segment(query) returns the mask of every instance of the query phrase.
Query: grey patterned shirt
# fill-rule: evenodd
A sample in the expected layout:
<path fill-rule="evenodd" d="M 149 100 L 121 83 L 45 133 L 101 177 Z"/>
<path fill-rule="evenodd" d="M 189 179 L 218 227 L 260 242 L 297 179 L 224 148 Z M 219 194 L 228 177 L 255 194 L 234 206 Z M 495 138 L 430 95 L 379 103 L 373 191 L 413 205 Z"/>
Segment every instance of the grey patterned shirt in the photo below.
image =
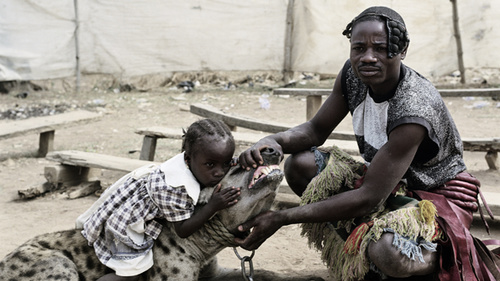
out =
<path fill-rule="evenodd" d="M 399 84 L 393 96 L 383 101 L 376 101 L 369 95 L 369 88 L 356 77 L 348 60 L 342 71 L 342 90 L 353 118 L 353 126 L 360 152 L 367 163 L 371 162 L 378 150 L 387 142 L 390 132 L 399 125 L 412 123 L 421 125 L 427 129 L 427 136 L 420 146 L 414 159 L 405 175 L 409 189 L 431 189 L 447 182 L 466 169 L 462 154 L 463 148 L 462 142 L 453 120 L 438 91 L 428 80 L 412 69 L 402 64 Z"/>

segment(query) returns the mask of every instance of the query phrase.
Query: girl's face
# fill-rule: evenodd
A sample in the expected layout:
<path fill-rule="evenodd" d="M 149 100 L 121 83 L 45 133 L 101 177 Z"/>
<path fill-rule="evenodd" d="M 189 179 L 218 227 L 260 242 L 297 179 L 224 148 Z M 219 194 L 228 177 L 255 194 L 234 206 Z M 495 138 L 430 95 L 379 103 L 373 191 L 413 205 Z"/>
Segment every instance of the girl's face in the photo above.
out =
<path fill-rule="evenodd" d="M 222 139 L 216 136 L 206 136 L 195 142 L 190 151 L 185 153 L 185 159 L 191 171 L 200 184 L 202 188 L 207 187 L 212 187 L 219 183 L 228 171 L 230 167 L 235 148 L 233 142 L 226 138 Z"/>

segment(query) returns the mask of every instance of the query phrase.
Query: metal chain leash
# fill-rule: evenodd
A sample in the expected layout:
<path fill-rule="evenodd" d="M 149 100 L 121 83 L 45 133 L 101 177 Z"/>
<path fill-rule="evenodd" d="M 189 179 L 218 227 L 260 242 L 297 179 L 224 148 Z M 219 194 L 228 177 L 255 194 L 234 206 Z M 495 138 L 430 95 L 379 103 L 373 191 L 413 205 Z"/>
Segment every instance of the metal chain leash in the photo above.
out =
<path fill-rule="evenodd" d="M 246 281 L 253 281 L 253 277 L 254 271 L 252 258 L 254 257 L 255 251 L 253 250 L 250 256 L 245 256 L 241 257 L 238 252 L 236 248 L 237 247 L 233 247 L 234 252 L 238 258 L 241 262 L 241 267 L 243 279 Z M 246 268 L 246 263 L 248 263 L 249 271 L 249 273 L 247 273 Z"/>

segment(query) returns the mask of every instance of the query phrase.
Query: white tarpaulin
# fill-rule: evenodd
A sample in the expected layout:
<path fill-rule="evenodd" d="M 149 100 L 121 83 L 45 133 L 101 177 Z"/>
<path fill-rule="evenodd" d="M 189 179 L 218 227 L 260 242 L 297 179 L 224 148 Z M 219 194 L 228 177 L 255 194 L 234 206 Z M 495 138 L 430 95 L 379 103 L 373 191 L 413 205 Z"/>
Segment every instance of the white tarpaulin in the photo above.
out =
<path fill-rule="evenodd" d="M 73 2 L 57 0 L 50 1 L 36 0 L 27 1 L 21 0 L 1 0 L 0 5 L 0 80 L 26 80 L 62 77 L 74 75 L 75 65 L 75 54 L 74 33 L 75 27 Z"/>
<path fill-rule="evenodd" d="M 90 72 L 118 73 L 127 76 L 162 72 L 208 70 L 247 70 L 280 69 L 283 63 L 283 47 L 286 19 L 286 1 L 171 1 L 157 0 L 150 1 L 80 1 L 81 8 L 81 57 L 83 70 Z"/>
<path fill-rule="evenodd" d="M 283 70 L 285 59 L 288 0 L 272 1 L 189 0 L 183 1 L 161 0 L 138 1 L 80 0 L 78 4 L 78 42 L 80 69 L 82 73 L 105 73 L 121 77 L 185 71 L 222 71 Z M 453 34 L 452 5 L 450 1 L 419 0 L 378 1 L 368 0 L 336 1 L 322 0 L 306 1 L 294 0 L 291 59 L 291 70 L 332 74 L 336 74 L 348 57 L 349 47 L 348 40 L 341 34 L 347 23 L 369 5 L 383 5 L 392 7 L 402 15 L 406 22 L 411 39 L 410 48 L 405 63 L 427 76 L 436 76 L 446 74 L 458 69 L 455 38 Z M 76 57 L 75 32 L 76 28 L 74 0 L 1 0 L 0 5 L 0 80 L 35 80 L 74 76 L 77 62 Z M 494 52 L 500 40 L 500 0 L 458 0 L 459 20 L 466 68 L 500 67 L 500 52 Z"/>
<path fill-rule="evenodd" d="M 293 57 L 293 70 L 324 73 L 337 73 L 349 56 L 349 43 L 346 37 L 342 36 L 342 32 L 350 21 L 363 10 L 370 6 L 378 5 L 391 7 L 403 16 L 411 39 L 407 56 L 404 62 L 426 76 L 438 76 L 453 72 L 458 69 L 456 42 L 454 37 L 452 13 L 452 5 L 450 1 L 422 0 L 418 1 L 406 0 L 377 0 L 334 1 L 322 0 L 302 1 L 296 0 L 294 12 L 295 25 L 293 46 L 295 51 Z M 458 0 L 458 10 L 463 49 L 464 64 L 466 68 L 478 68 L 485 67 L 500 68 L 500 52 L 495 52 L 495 45 L 500 43 L 500 1 L 494 0 Z"/>

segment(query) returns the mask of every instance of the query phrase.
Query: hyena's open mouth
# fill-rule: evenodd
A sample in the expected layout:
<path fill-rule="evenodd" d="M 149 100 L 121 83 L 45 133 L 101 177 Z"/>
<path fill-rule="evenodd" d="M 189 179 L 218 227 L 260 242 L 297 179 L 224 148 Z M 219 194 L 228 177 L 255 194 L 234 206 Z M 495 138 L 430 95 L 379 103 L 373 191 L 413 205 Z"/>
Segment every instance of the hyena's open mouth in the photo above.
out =
<path fill-rule="evenodd" d="M 282 172 L 279 167 L 278 165 L 270 165 L 268 166 L 261 166 L 257 167 L 255 171 L 248 187 L 249 189 L 253 187 L 262 181 L 264 183 L 268 177 L 279 176 L 281 176 Z"/>

